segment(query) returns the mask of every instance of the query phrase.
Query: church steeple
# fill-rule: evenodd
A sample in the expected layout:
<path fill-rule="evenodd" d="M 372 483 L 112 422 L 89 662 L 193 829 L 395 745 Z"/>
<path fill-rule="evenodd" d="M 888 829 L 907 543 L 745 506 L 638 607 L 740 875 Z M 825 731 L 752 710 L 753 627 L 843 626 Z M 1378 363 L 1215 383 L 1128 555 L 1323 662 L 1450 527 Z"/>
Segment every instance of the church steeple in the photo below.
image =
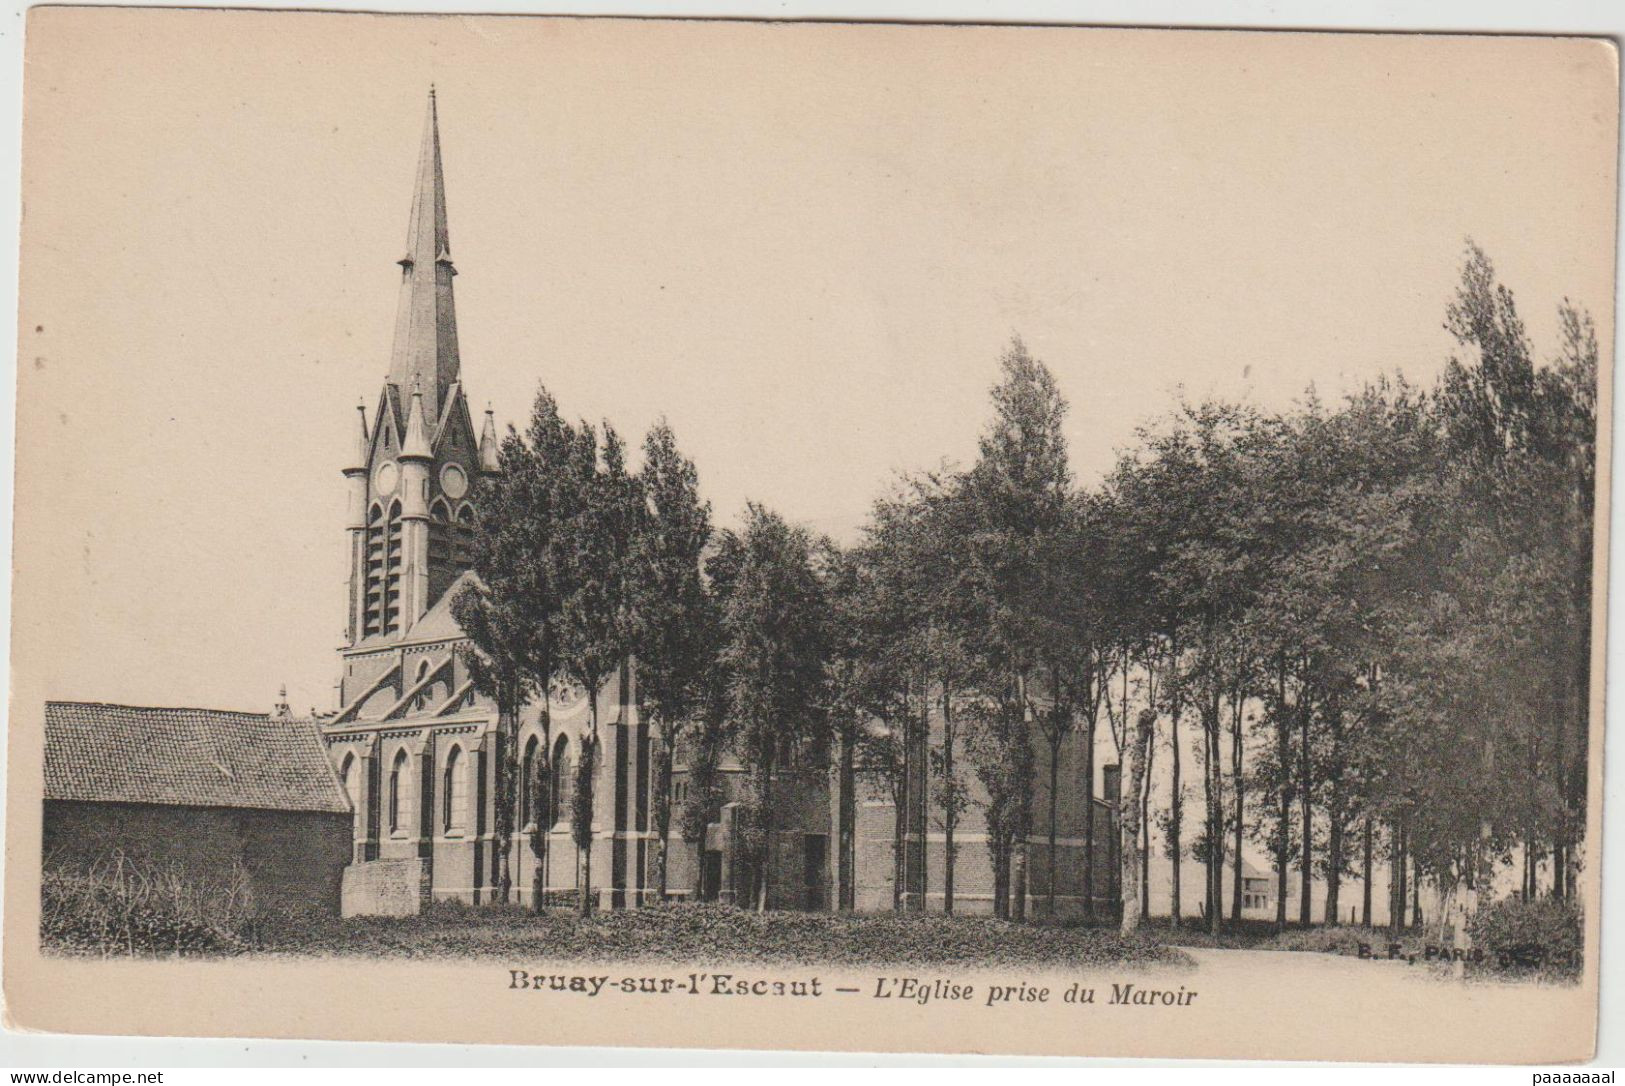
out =
<path fill-rule="evenodd" d="M 374 639 L 407 635 L 469 566 L 477 497 L 473 486 L 486 466 L 460 377 L 445 198 L 435 96 L 431 88 L 411 210 L 396 329 L 388 377 L 374 413 L 361 411 L 354 456 L 344 470 L 350 495 L 349 527 L 351 568 L 346 643 L 351 648 Z M 495 456 L 494 427 L 488 418 L 489 454 Z"/>
<path fill-rule="evenodd" d="M 447 407 L 447 391 L 460 374 L 452 279 L 456 273 L 450 257 L 445 190 L 442 169 L 435 92 L 431 86 L 409 223 L 406 255 L 400 262 L 402 279 L 389 380 L 403 402 L 415 386 L 424 389 L 429 426 L 434 427 Z"/>

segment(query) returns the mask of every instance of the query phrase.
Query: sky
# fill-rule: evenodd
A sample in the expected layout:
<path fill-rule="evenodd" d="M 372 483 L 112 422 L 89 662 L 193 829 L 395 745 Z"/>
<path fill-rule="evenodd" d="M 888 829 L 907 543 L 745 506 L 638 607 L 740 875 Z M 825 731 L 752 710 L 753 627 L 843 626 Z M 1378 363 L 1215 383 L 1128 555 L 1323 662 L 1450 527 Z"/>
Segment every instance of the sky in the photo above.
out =
<path fill-rule="evenodd" d="M 358 400 L 373 404 L 385 375 L 426 90 L 437 86 L 465 388 L 474 408 L 517 422 L 544 383 L 572 416 L 609 421 L 633 444 L 663 414 L 694 461 L 718 524 L 732 524 L 748 498 L 845 540 L 895 473 L 973 458 L 1002 348 L 1018 333 L 1058 377 L 1075 475 L 1087 484 L 1183 393 L 1284 408 L 1311 386 L 1332 399 L 1387 371 L 1430 383 L 1454 346 L 1441 326 L 1467 236 L 1486 248 L 1517 297 L 1541 358 L 1555 351 L 1555 306 L 1565 295 L 1589 308 L 1612 343 L 1616 93 L 1614 52 L 1595 41 L 1521 39 L 204 12 L 37 9 L 30 14 L 25 131 L 13 695 L 265 710 L 283 682 L 295 708 L 331 709 L 345 599 L 344 487 Z"/>

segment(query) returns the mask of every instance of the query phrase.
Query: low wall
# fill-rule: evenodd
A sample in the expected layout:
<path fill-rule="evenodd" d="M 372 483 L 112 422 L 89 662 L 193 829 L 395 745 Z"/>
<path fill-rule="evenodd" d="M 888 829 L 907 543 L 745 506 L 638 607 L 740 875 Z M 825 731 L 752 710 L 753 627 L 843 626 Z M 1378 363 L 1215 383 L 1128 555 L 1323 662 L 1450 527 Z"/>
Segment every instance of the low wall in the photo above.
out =
<path fill-rule="evenodd" d="M 419 913 L 430 897 L 429 872 L 421 858 L 405 859 L 384 859 L 352 864 L 344 868 L 341 895 L 341 913 L 343 917 L 364 916 L 411 916 Z"/>

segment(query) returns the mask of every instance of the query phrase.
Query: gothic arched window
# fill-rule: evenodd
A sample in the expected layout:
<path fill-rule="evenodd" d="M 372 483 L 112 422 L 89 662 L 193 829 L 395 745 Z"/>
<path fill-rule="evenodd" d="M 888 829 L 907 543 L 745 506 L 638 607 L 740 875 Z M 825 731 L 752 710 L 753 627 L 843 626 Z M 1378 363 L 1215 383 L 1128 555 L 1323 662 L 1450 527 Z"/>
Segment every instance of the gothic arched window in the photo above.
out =
<path fill-rule="evenodd" d="M 429 561 L 433 579 L 438 583 L 451 570 L 453 543 L 450 509 L 443 498 L 437 498 L 431 506 L 429 528 Z"/>
<path fill-rule="evenodd" d="M 388 800 L 389 829 L 392 834 L 402 832 L 405 828 L 405 789 L 409 787 L 410 775 L 407 752 L 403 749 L 399 751 L 394 759 L 389 779 Z"/>
<path fill-rule="evenodd" d="M 568 818 L 573 794 L 572 764 L 567 737 L 561 735 L 556 742 L 551 767 L 551 775 L 549 825 L 556 825 L 561 818 Z"/>
<path fill-rule="evenodd" d="M 463 771 L 460 747 L 453 746 L 446 759 L 442 795 L 442 818 L 444 829 L 448 832 L 463 826 L 466 791 L 462 779 Z"/>

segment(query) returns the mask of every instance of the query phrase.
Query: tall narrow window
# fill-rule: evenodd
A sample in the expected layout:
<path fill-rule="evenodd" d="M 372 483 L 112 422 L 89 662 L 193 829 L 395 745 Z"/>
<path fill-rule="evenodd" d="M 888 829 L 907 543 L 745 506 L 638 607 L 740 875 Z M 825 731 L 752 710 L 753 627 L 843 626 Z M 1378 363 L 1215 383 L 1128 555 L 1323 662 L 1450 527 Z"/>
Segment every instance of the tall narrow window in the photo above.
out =
<path fill-rule="evenodd" d="M 550 790 L 550 798 L 549 825 L 556 825 L 561 818 L 568 818 L 573 791 L 572 766 L 567 737 L 561 735 L 555 745 L 552 763 L 552 786 Z"/>
<path fill-rule="evenodd" d="M 429 555 L 431 586 L 431 593 L 437 596 L 449 582 L 452 576 L 453 546 L 451 516 L 450 509 L 443 499 L 437 498 L 431 506 L 429 528 Z"/>
<path fill-rule="evenodd" d="M 444 829 L 448 832 L 460 828 L 463 824 L 464 791 L 461 780 L 462 772 L 460 748 L 453 746 L 446 760 L 442 793 L 442 818 Z"/>
<path fill-rule="evenodd" d="M 389 551 L 388 524 L 383 507 L 375 504 L 370 512 L 366 537 L 366 588 L 364 636 L 380 634 L 384 629 L 384 616 L 386 608 L 387 564 Z"/>
<path fill-rule="evenodd" d="M 403 792 L 409 781 L 408 755 L 404 749 L 397 753 L 393 762 L 389 780 L 388 797 L 389 829 L 392 834 L 401 832 L 405 826 L 404 796 Z"/>
<path fill-rule="evenodd" d="M 403 551 L 403 544 L 401 528 L 401 506 L 398 500 L 390 504 L 386 528 L 383 629 L 384 634 L 397 633 L 400 627 Z"/>

